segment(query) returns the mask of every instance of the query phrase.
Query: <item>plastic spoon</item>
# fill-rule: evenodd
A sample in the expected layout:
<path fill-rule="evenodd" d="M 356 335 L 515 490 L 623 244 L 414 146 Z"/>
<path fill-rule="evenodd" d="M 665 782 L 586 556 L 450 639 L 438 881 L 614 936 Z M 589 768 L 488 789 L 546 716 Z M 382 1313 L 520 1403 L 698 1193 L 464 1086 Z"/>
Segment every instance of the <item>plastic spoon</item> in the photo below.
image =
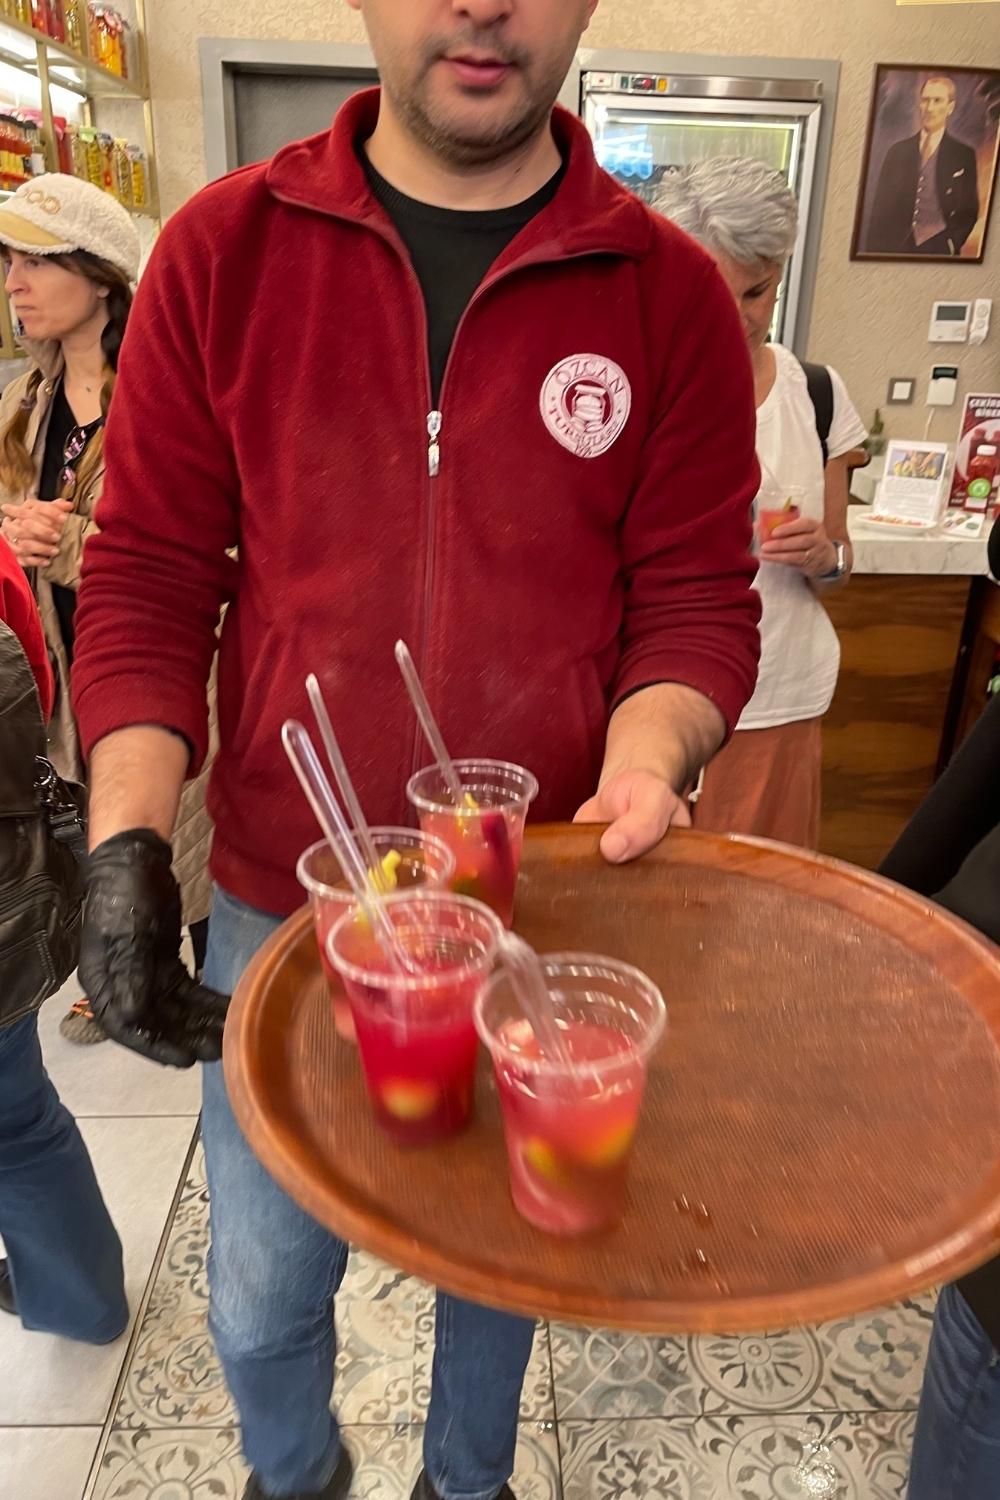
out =
<path fill-rule="evenodd" d="M 571 1055 L 563 1035 L 557 1024 L 554 1005 L 537 954 L 528 944 L 511 932 L 505 931 L 499 943 L 498 956 L 543 1054 L 572 1071 L 578 1066 Z"/>
<path fill-rule="evenodd" d="M 373 879 L 377 879 L 380 866 L 379 858 L 355 788 L 351 779 L 344 756 L 334 731 L 316 674 L 310 674 L 306 680 L 306 689 L 334 775 L 337 787 L 361 847 L 365 861 Z"/>
<path fill-rule="evenodd" d="M 456 807 L 460 809 L 465 803 L 465 795 L 460 779 L 446 747 L 442 734 L 434 716 L 410 652 L 405 642 L 399 639 L 395 647 L 395 657 L 402 674 L 419 721 L 440 769 L 446 786 Z"/>
<path fill-rule="evenodd" d="M 282 727 L 282 743 L 309 803 L 352 891 L 393 971 L 410 973 L 419 972 L 400 942 L 398 935 L 368 877 L 368 872 L 342 811 L 337 803 L 309 735 L 302 724 L 290 719 Z"/>

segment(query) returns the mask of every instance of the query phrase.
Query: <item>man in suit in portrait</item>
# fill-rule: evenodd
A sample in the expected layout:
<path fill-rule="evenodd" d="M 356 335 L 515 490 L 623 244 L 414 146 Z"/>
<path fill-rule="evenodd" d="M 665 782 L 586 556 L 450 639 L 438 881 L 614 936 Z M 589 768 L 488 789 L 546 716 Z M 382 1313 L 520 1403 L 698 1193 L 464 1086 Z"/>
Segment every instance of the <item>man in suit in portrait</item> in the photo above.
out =
<path fill-rule="evenodd" d="M 926 79 L 919 100 L 921 127 L 918 133 L 892 146 L 885 157 L 876 191 L 866 250 L 873 253 L 958 257 L 978 221 L 980 211 L 976 151 L 947 130 L 956 107 L 957 91 L 954 79 L 942 75 Z"/>

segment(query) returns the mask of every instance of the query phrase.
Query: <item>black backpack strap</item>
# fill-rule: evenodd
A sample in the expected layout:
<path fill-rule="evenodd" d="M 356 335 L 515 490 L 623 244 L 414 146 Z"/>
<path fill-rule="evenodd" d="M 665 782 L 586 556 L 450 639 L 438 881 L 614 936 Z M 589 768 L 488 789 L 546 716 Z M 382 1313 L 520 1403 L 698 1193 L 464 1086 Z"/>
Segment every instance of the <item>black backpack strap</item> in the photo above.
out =
<path fill-rule="evenodd" d="M 832 377 L 828 368 L 824 365 L 802 362 L 802 367 L 806 376 L 808 391 L 815 413 L 816 427 L 823 453 L 824 465 L 829 461 L 829 441 L 834 415 L 834 390 Z"/>

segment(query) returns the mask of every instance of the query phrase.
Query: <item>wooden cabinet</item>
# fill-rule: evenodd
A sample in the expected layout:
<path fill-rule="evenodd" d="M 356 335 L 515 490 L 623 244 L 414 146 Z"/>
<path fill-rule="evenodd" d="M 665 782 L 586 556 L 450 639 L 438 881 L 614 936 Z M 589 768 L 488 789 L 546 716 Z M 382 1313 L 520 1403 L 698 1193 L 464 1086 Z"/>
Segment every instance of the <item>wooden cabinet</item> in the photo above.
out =
<path fill-rule="evenodd" d="M 824 725 L 823 817 L 821 851 L 868 868 L 876 868 L 934 781 L 956 738 L 971 648 L 968 626 L 970 598 L 978 599 L 980 587 L 991 589 L 994 600 L 1000 591 L 980 579 L 972 586 L 968 577 L 879 575 L 855 575 L 846 589 L 826 602 L 843 647 L 841 673 L 836 695 Z"/>

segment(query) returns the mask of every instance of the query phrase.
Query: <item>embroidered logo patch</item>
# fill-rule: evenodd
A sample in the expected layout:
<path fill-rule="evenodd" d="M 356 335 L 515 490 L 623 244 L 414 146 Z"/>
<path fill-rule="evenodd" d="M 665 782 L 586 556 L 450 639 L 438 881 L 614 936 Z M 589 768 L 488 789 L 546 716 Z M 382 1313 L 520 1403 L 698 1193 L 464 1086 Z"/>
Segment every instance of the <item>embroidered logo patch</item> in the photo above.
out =
<path fill-rule="evenodd" d="M 540 401 L 541 415 L 551 434 L 569 451 L 582 458 L 595 458 L 607 452 L 620 435 L 630 415 L 632 396 L 629 380 L 619 365 L 598 355 L 581 354 L 564 359 L 553 368 L 543 384 Z"/>

